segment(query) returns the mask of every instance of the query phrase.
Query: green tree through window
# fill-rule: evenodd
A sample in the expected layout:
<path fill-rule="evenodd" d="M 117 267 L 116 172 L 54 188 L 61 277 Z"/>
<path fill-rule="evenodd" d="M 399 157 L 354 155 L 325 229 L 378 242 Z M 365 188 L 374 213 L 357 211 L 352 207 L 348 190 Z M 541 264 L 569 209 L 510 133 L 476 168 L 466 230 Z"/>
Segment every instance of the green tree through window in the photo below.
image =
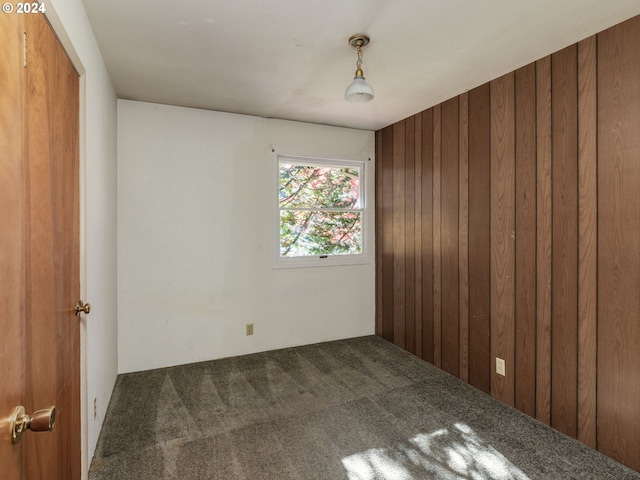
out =
<path fill-rule="evenodd" d="M 280 257 L 287 257 L 362 254 L 362 222 L 363 210 L 361 190 L 362 170 L 360 166 L 345 166 L 302 162 L 298 163 L 290 159 L 279 159 L 278 195 L 280 219 Z"/>

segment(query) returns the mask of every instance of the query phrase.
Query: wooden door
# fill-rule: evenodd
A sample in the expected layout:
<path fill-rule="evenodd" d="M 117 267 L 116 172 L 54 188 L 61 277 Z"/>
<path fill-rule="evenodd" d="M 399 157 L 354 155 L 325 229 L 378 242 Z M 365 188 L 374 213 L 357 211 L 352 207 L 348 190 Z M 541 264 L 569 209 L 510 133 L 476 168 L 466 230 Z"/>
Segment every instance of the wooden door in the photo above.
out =
<path fill-rule="evenodd" d="M 18 445 L 11 445 L 6 427 L 0 437 L 0 465 L 12 465 L 8 479 L 79 479 L 81 466 L 80 431 L 79 324 L 74 308 L 79 298 L 79 260 L 78 115 L 79 109 L 78 76 L 44 17 L 33 15 L 3 15 L 0 72 L 11 80 L 11 95 L 3 90 L 0 117 L 3 129 L 0 137 L 2 153 L 0 207 L 3 213 L 0 221 L 2 260 L 2 301 L 0 315 L 3 333 L 9 332 L 14 342 L 4 341 L 0 344 L 1 378 L 0 404 L 3 420 L 18 405 L 23 405 L 28 413 L 54 404 L 57 409 L 56 425 L 51 433 L 26 432 Z M 26 68 L 22 54 L 24 31 L 27 45 Z M 5 377 L 12 388 L 5 393 Z"/>

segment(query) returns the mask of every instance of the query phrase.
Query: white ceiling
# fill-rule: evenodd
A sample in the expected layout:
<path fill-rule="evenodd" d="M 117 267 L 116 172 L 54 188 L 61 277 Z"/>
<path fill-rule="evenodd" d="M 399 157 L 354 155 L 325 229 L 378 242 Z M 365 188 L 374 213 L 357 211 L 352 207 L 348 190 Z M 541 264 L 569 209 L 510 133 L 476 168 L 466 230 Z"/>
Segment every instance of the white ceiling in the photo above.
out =
<path fill-rule="evenodd" d="M 640 0 L 82 0 L 119 98 L 371 130 L 377 130 L 517 68 L 640 13 Z M 355 32 L 370 35 L 372 43 L 364 49 L 365 77 L 375 90 L 375 100 L 365 104 L 350 104 L 343 99 L 344 90 L 354 77 L 356 54 L 346 40 Z"/>

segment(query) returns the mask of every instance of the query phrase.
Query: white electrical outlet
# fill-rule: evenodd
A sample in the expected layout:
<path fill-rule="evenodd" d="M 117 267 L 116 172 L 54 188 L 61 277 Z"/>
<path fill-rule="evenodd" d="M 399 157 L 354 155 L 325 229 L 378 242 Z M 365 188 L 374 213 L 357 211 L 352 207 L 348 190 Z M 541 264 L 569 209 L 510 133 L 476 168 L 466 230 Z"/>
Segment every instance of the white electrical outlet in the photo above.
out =
<path fill-rule="evenodd" d="M 253 323 L 250 323 L 246 324 L 246 336 L 253 335 L 254 328 Z"/>
<path fill-rule="evenodd" d="M 500 358 L 496 358 L 496 373 L 499 375 L 505 376 L 506 375 L 506 371 L 505 360 Z"/>

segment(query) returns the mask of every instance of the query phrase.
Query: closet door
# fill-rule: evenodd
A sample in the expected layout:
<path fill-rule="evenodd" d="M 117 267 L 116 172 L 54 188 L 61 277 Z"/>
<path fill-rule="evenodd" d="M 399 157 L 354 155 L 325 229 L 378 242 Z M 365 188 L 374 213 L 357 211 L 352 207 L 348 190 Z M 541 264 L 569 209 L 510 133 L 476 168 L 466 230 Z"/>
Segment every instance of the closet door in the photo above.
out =
<path fill-rule="evenodd" d="M 3 428 L 0 440 L 0 464 L 10 466 L 8 479 L 80 479 L 81 461 L 80 432 L 80 393 L 79 318 L 74 311 L 79 298 L 79 273 L 78 76 L 43 15 L 39 14 L 20 15 L 4 14 L 2 20 L 2 74 L 16 83 L 12 96 L 3 91 L 0 117 L 3 124 L 10 123 L 11 138 L 2 137 L 2 192 L 0 196 L 2 243 L 2 302 L 0 309 L 3 332 L 0 352 L 3 389 L 0 393 L 1 418 L 9 424 L 16 407 L 23 406 L 26 415 L 55 405 L 56 410 L 52 432 L 25 431 L 18 443 L 12 443 L 8 428 Z M 47 430 L 34 422 L 32 430 Z M 5 377 L 11 388 L 5 393 Z"/>

